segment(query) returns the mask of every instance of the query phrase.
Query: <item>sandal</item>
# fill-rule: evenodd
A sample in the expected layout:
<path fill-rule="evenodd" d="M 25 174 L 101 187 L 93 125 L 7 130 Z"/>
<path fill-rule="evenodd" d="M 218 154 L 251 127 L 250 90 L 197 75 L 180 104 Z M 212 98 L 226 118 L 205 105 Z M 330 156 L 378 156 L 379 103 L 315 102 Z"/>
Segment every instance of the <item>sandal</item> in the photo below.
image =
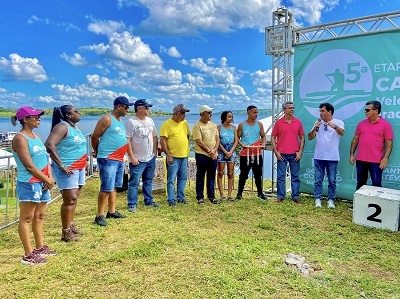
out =
<path fill-rule="evenodd" d="M 212 204 L 220 204 L 220 202 L 214 198 L 211 198 L 209 199 Z"/>
<path fill-rule="evenodd" d="M 226 201 L 226 196 L 225 198 L 224 196 L 220 198 L 220 201 Z"/>
<path fill-rule="evenodd" d="M 229 196 L 228 201 L 233 202 L 234 202 L 234 200 L 231 196 L 230 198 Z"/>
<path fill-rule="evenodd" d="M 205 204 L 204 199 L 199 199 L 197 200 L 198 204 Z"/>

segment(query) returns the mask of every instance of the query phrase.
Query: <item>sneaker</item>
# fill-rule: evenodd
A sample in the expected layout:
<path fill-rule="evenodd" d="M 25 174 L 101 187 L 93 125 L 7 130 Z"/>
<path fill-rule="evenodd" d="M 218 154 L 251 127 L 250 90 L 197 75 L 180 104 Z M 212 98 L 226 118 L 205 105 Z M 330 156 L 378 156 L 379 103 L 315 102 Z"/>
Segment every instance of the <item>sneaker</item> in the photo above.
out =
<path fill-rule="evenodd" d="M 152 207 L 157 208 L 160 206 L 155 202 L 153 202 L 149 204 L 146 204 L 146 206 L 154 206 Z"/>
<path fill-rule="evenodd" d="M 233 202 L 235 201 L 234 198 L 230 197 L 229 196 L 228 201 Z"/>
<path fill-rule="evenodd" d="M 47 245 L 44 244 L 42 247 L 43 248 L 37 249 L 35 248 L 33 251 L 33 253 L 42 256 L 40 257 L 49 256 L 54 256 L 58 253 L 56 251 L 52 250 L 49 249 Z"/>
<path fill-rule="evenodd" d="M 128 211 L 134 213 L 136 213 L 136 206 L 130 206 L 132 207 L 128 207 Z"/>
<path fill-rule="evenodd" d="M 328 208 L 333 209 L 335 208 L 334 201 L 332 200 L 328 200 Z"/>
<path fill-rule="evenodd" d="M 48 262 L 47 261 L 47 260 L 39 255 L 33 252 L 27 256 L 24 255 L 21 260 L 21 263 L 27 265 L 34 265 L 44 263 Z"/>
<path fill-rule="evenodd" d="M 71 228 L 69 229 L 62 229 L 62 235 L 61 240 L 65 242 L 75 241 L 76 242 L 80 241 L 81 240 L 77 237 L 75 235 L 72 231 Z"/>
<path fill-rule="evenodd" d="M 171 201 L 173 202 L 168 202 L 168 205 L 172 207 L 175 207 L 177 205 L 176 201 Z"/>
<path fill-rule="evenodd" d="M 320 208 L 322 207 L 321 201 L 322 200 L 318 198 L 316 199 L 315 200 L 315 207 Z"/>
<path fill-rule="evenodd" d="M 237 194 L 236 199 L 237 200 L 241 200 L 242 198 L 242 194 Z"/>
<path fill-rule="evenodd" d="M 71 222 L 70 226 L 70 230 L 74 233 L 72 234 L 83 234 L 83 231 L 79 229 Z"/>
<path fill-rule="evenodd" d="M 96 224 L 100 226 L 106 226 L 107 224 L 106 220 L 105 219 L 104 215 L 100 215 L 96 217 L 95 216 L 94 224 Z"/>
<path fill-rule="evenodd" d="M 111 218 L 117 219 L 118 218 L 127 218 L 126 216 L 121 214 L 117 211 L 116 211 L 113 213 L 107 212 L 106 218 L 110 219 Z"/>
<path fill-rule="evenodd" d="M 260 200 L 266 200 L 264 201 L 268 200 L 266 196 L 264 194 L 260 194 L 259 196 L 258 194 L 258 198 L 262 199 Z"/>
<path fill-rule="evenodd" d="M 180 200 L 178 200 L 178 203 L 184 204 L 188 204 L 188 202 L 184 199 Z"/>
<path fill-rule="evenodd" d="M 204 199 L 200 198 L 201 199 L 197 199 L 198 204 L 203 205 L 205 204 Z"/>

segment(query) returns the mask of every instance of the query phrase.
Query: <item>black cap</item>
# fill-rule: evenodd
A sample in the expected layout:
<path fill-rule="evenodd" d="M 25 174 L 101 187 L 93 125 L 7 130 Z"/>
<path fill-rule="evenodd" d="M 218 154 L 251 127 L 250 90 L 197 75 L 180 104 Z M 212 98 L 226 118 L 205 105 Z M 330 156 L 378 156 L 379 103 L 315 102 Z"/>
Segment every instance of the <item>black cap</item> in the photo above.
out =
<path fill-rule="evenodd" d="M 133 103 L 129 103 L 129 101 L 126 97 L 122 96 L 117 97 L 114 101 L 114 106 L 121 105 L 126 105 L 131 106 L 135 104 Z"/>
<path fill-rule="evenodd" d="M 140 99 L 138 100 L 134 103 L 135 108 L 136 107 L 143 106 L 147 107 L 151 107 L 154 105 L 147 103 L 145 99 Z"/>

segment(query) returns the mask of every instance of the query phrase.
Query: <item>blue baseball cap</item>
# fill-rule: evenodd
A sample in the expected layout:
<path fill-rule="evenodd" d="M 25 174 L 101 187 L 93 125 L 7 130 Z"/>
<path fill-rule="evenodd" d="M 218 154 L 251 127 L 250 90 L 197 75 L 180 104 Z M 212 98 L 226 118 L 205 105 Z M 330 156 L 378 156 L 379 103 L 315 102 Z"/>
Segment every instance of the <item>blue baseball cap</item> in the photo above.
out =
<path fill-rule="evenodd" d="M 129 103 L 129 101 L 126 97 L 122 96 L 117 97 L 114 101 L 114 106 L 121 105 L 126 105 L 131 106 L 135 104 L 133 103 Z"/>
<path fill-rule="evenodd" d="M 136 107 L 143 106 L 148 107 L 152 107 L 153 105 L 149 103 L 147 103 L 145 99 L 140 99 L 138 100 L 134 103 L 135 108 Z"/>

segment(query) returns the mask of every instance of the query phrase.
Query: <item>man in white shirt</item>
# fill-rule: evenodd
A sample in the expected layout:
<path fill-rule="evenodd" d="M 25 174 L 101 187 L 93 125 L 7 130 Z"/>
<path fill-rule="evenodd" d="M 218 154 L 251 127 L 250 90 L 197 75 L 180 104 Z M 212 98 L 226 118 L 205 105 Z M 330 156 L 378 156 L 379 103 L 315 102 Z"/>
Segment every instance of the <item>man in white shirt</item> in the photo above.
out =
<path fill-rule="evenodd" d="M 153 120 L 148 117 L 149 112 L 149 108 L 154 105 L 147 103 L 145 99 L 139 99 L 134 103 L 135 115 L 130 118 L 127 122 L 126 127 L 128 142 L 128 151 L 127 151 L 129 159 L 130 177 L 128 183 L 128 192 L 127 196 L 129 212 L 136 212 L 136 208 L 138 200 L 138 189 L 140 182 L 140 178 L 142 178 L 142 190 L 144 197 L 144 205 L 149 206 L 158 207 L 158 204 L 153 200 L 152 191 L 152 185 L 155 169 L 155 165 L 158 146 L 158 133 Z"/>
<path fill-rule="evenodd" d="M 322 193 L 324 176 L 326 171 L 328 179 L 328 208 L 335 208 L 334 204 L 336 188 L 336 180 L 337 166 L 340 159 L 339 149 L 340 137 L 344 135 L 344 124 L 342 120 L 333 118 L 334 108 L 330 103 L 323 103 L 319 105 L 320 113 L 320 117 L 312 129 L 308 134 L 308 139 L 311 140 L 316 136 L 316 145 L 314 155 L 315 177 L 314 190 L 315 206 L 320 208 L 321 206 Z"/>

